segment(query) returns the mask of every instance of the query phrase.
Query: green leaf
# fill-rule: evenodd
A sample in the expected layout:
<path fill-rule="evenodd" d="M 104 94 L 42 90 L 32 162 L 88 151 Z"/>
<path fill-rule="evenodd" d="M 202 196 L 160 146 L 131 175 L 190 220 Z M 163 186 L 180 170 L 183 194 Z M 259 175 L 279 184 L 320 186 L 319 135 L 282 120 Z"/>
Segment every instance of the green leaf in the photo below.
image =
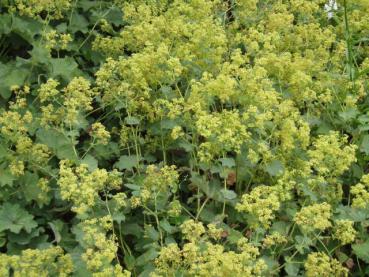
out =
<path fill-rule="evenodd" d="M 348 206 L 345 206 L 341 205 L 335 209 L 338 214 L 337 218 L 340 219 L 346 219 L 351 220 L 357 222 L 365 221 L 367 217 L 367 211 L 365 210 L 356 209 Z"/>
<path fill-rule="evenodd" d="M 4 142 L 0 142 L 0 159 L 2 159 L 8 155 L 8 150 L 5 143 Z"/>
<path fill-rule="evenodd" d="M 125 215 L 120 212 L 116 212 L 114 213 L 113 211 L 112 215 L 112 219 L 116 222 L 120 224 L 122 222 L 124 222 L 126 217 L 125 216 Z"/>
<path fill-rule="evenodd" d="M 48 224 L 52 230 L 54 234 L 56 244 L 57 243 L 59 243 L 61 241 L 60 226 L 62 222 L 55 221 L 53 224 L 53 222 L 49 222 Z M 60 224 L 57 224 L 58 223 Z"/>
<path fill-rule="evenodd" d="M 287 236 L 288 234 L 289 229 L 291 225 L 291 223 L 287 223 L 283 221 L 277 221 L 273 223 L 270 229 L 270 232 L 277 232 L 284 236 Z"/>
<path fill-rule="evenodd" d="M 124 228 L 122 228 L 122 233 L 126 235 L 132 235 L 136 237 L 136 238 L 140 238 L 142 236 L 143 230 L 141 226 L 136 223 L 126 223 L 128 224 L 124 224 Z"/>
<path fill-rule="evenodd" d="M 136 264 L 140 266 L 144 265 L 152 261 L 158 256 L 158 252 L 153 248 L 150 248 L 150 249 L 136 259 Z"/>
<path fill-rule="evenodd" d="M 279 264 L 273 257 L 267 256 L 263 255 L 265 256 L 262 256 L 261 258 L 266 264 L 268 268 L 268 271 L 273 271 L 277 269 L 279 265 Z"/>
<path fill-rule="evenodd" d="M 133 184 L 124 184 L 124 186 L 134 191 L 140 191 L 141 187 L 141 186 Z"/>
<path fill-rule="evenodd" d="M 6 241 L 6 239 L 5 238 L 0 236 L 0 247 L 3 247 L 5 245 Z"/>
<path fill-rule="evenodd" d="M 122 25 L 123 23 L 123 15 L 122 10 L 117 7 L 112 7 L 114 8 L 111 8 L 107 17 L 108 22 L 112 23 L 117 26 Z"/>
<path fill-rule="evenodd" d="M 38 42 L 33 44 L 33 47 L 31 51 L 29 51 L 30 56 L 31 54 L 31 59 L 32 63 L 37 64 L 44 64 L 42 65 L 48 64 L 51 58 L 49 52 L 45 47 L 44 45 Z"/>
<path fill-rule="evenodd" d="M 205 180 L 202 177 L 194 175 L 191 178 L 192 183 L 199 187 L 201 191 L 205 193 L 210 199 L 213 199 L 219 201 L 223 201 L 223 198 L 221 194 L 220 196 L 220 191 L 222 190 L 222 186 L 219 180 L 214 179 L 210 181 L 211 182 Z"/>
<path fill-rule="evenodd" d="M 74 249 L 73 248 L 73 252 L 70 252 L 73 262 L 74 269 L 73 276 L 78 277 L 80 277 L 91 276 L 91 272 L 88 270 L 85 262 L 82 258 L 82 255 L 84 251 L 85 250 L 81 248 L 83 247 L 78 247 Z"/>
<path fill-rule="evenodd" d="M 28 233 L 24 230 L 21 230 L 18 234 L 14 233 L 9 233 L 7 237 L 9 242 L 15 243 L 18 245 L 26 245 L 31 243 L 34 242 L 35 239 L 40 237 L 40 233 L 41 229 L 43 232 L 43 228 L 36 228 L 31 231 L 33 232 Z"/>
<path fill-rule="evenodd" d="M 0 94 L 4 99 L 8 99 L 11 95 L 11 89 L 10 91 L 11 86 L 16 85 L 20 86 L 23 85 L 29 73 L 30 72 L 26 69 L 16 65 L 15 63 L 11 63 L 5 64 L 0 63 L 0 80 L 1 78 L 0 87 Z"/>
<path fill-rule="evenodd" d="M 136 157 L 138 156 L 132 156 L 124 155 L 119 158 L 119 161 L 114 164 L 114 167 L 120 169 L 118 170 L 123 170 L 125 169 L 130 170 L 136 166 L 138 166 L 137 165 L 139 158 Z"/>
<path fill-rule="evenodd" d="M 152 226 L 148 226 L 145 231 L 145 233 L 147 236 L 149 238 L 154 241 L 158 241 L 160 236 L 159 237 L 159 232 Z"/>
<path fill-rule="evenodd" d="M 301 255 L 305 253 L 305 250 L 308 250 L 311 245 L 313 244 L 312 240 L 308 237 L 306 236 L 302 236 L 299 235 L 295 236 L 295 247 Z"/>
<path fill-rule="evenodd" d="M 137 125 L 141 122 L 140 121 L 137 117 L 129 116 L 125 118 L 125 123 L 129 125 Z"/>
<path fill-rule="evenodd" d="M 282 163 L 278 160 L 275 160 L 268 164 L 267 164 L 265 168 L 268 173 L 272 176 L 277 176 L 281 175 L 284 171 L 284 167 Z"/>
<path fill-rule="evenodd" d="M 42 192 L 37 183 L 38 183 L 39 178 L 37 174 L 28 171 L 20 178 L 20 182 L 22 185 L 22 189 L 24 193 L 26 201 L 36 200 L 38 199 L 38 195 Z"/>
<path fill-rule="evenodd" d="M 98 168 L 98 163 L 97 159 L 96 159 L 91 155 L 87 154 L 89 155 L 87 155 L 81 160 L 81 164 L 86 164 L 88 165 L 88 169 L 91 171 L 93 171 Z"/>
<path fill-rule="evenodd" d="M 357 117 L 356 116 L 360 113 L 355 109 L 349 109 L 345 111 L 343 111 L 338 113 L 341 118 L 345 121 L 348 121 L 353 119 Z"/>
<path fill-rule="evenodd" d="M 222 188 L 221 192 L 224 198 L 228 200 L 231 200 L 237 198 L 237 195 L 233 190 L 223 189 Z"/>
<path fill-rule="evenodd" d="M 369 135 L 364 135 L 362 141 L 360 145 L 360 151 L 368 155 L 369 155 Z"/>
<path fill-rule="evenodd" d="M 14 181 L 17 179 L 16 177 L 12 175 L 9 169 L 0 168 L 0 187 L 7 186 L 12 186 Z"/>
<path fill-rule="evenodd" d="M 367 263 L 369 263 L 369 240 L 368 240 L 365 242 L 360 244 L 356 244 L 352 245 L 353 252 L 354 252 L 356 256 Z"/>
<path fill-rule="evenodd" d="M 183 149 L 187 152 L 192 152 L 194 148 L 194 145 L 186 141 L 180 141 L 178 144 L 179 147 Z"/>
<path fill-rule="evenodd" d="M 170 223 L 165 219 L 164 219 L 160 221 L 160 227 L 165 231 L 170 234 L 172 234 L 178 229 L 175 227 L 170 225 Z"/>
<path fill-rule="evenodd" d="M 75 153 L 74 150 L 73 146 L 73 142 L 66 137 L 65 135 L 58 131 L 50 129 L 41 129 L 37 131 L 36 135 L 40 142 L 46 145 L 51 149 L 52 149 L 58 158 L 61 159 L 77 160 L 78 158 Z"/>
<path fill-rule="evenodd" d="M 124 256 L 124 262 L 128 270 L 132 270 L 134 268 L 135 264 L 135 257 L 132 255 L 127 255 L 129 254 L 125 255 Z"/>
<path fill-rule="evenodd" d="M 83 75 L 83 73 L 78 69 L 78 65 L 74 59 L 70 57 L 65 57 L 67 58 L 58 58 L 50 59 L 51 68 L 50 77 L 53 78 L 60 77 L 69 82 L 72 78 L 78 76 Z"/>
<path fill-rule="evenodd" d="M 223 168 L 224 167 L 232 168 L 235 167 L 236 164 L 234 159 L 232 158 L 222 158 L 218 160 L 222 163 Z"/>
<path fill-rule="evenodd" d="M 289 277 L 290 276 L 298 276 L 299 271 L 300 267 L 300 264 L 295 263 L 287 262 L 285 266 L 285 270 Z"/>
<path fill-rule="evenodd" d="M 228 241 L 231 243 L 237 243 L 240 239 L 244 237 L 242 233 L 234 229 L 229 227 L 228 225 L 225 225 L 221 227 L 228 233 L 227 240 Z"/>
<path fill-rule="evenodd" d="M 68 30 L 72 33 L 80 32 L 85 33 L 89 32 L 88 27 L 89 23 L 88 22 L 84 16 L 78 13 L 74 13 L 72 17 L 70 19 L 70 23 L 68 27 Z"/>
<path fill-rule="evenodd" d="M 11 15 L 9 14 L 5 14 L 5 13 L 0 15 L 0 34 L 9 34 L 11 31 Z"/>
<path fill-rule="evenodd" d="M 39 22 L 35 20 L 30 18 L 24 17 L 15 16 L 13 19 L 12 26 L 12 30 L 30 43 L 33 43 L 35 36 L 40 34 L 42 32 L 43 28 L 42 24 Z"/>
<path fill-rule="evenodd" d="M 9 230 L 14 233 L 19 233 L 24 228 L 29 234 L 33 228 L 37 227 L 37 223 L 33 219 L 33 215 L 29 214 L 27 211 L 22 208 L 17 204 L 5 203 L 0 211 L 0 232 L 5 230 Z"/>

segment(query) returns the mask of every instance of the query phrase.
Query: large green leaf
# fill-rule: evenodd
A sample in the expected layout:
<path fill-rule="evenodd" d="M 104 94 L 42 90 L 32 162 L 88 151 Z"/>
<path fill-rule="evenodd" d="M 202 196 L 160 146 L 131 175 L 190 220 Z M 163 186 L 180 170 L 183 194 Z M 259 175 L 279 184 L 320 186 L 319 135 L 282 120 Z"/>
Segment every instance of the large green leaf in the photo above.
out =
<path fill-rule="evenodd" d="M 78 65 L 75 60 L 71 57 L 67 57 L 65 58 L 56 58 L 50 59 L 51 69 L 50 73 L 50 77 L 54 78 L 58 78 L 59 77 L 68 82 L 69 81 L 74 77 L 80 76 L 81 75 L 85 75 L 78 69 Z"/>
<path fill-rule="evenodd" d="M 0 166 L 0 187 L 5 186 L 12 186 L 14 181 L 17 179 L 16 177 L 11 174 L 10 170 L 6 168 L 1 168 Z"/>
<path fill-rule="evenodd" d="M 0 232 L 5 230 L 9 230 L 14 233 L 19 233 L 23 229 L 30 233 L 33 228 L 37 227 L 37 223 L 33 220 L 33 215 L 29 214 L 26 210 L 22 208 L 17 204 L 5 203 L 0 210 Z"/>
<path fill-rule="evenodd" d="M 118 168 L 119 170 L 123 170 L 125 169 L 130 170 L 136 166 L 139 160 L 140 159 L 135 156 L 130 156 L 124 155 L 119 158 L 119 161 L 114 164 L 114 167 Z"/>
<path fill-rule="evenodd" d="M 354 252 L 356 256 L 367 263 L 369 263 L 369 240 L 367 240 L 363 243 L 357 244 L 352 245 L 353 252 Z"/>
<path fill-rule="evenodd" d="M 12 26 L 12 30 L 30 43 L 32 43 L 33 42 L 36 35 L 41 34 L 41 33 L 43 29 L 43 25 L 39 22 L 35 20 L 30 18 L 24 17 L 15 16 L 13 19 Z"/>
<path fill-rule="evenodd" d="M 364 135 L 362 139 L 362 141 L 360 145 L 360 151 L 365 153 L 365 154 L 369 155 L 369 135 Z"/>
<path fill-rule="evenodd" d="M 39 129 L 36 134 L 39 141 L 42 143 L 46 145 L 51 149 L 52 149 L 56 156 L 60 159 L 78 160 L 78 158 L 74 150 L 75 141 L 74 143 L 71 139 L 67 138 L 64 134 L 56 130 L 50 129 Z"/>
<path fill-rule="evenodd" d="M 4 64 L 0 62 L 0 80 L 1 78 L 0 87 L 0 94 L 3 98 L 7 99 L 11 96 L 11 92 L 10 88 L 15 85 L 19 86 L 23 85 L 29 73 L 30 72 L 26 69 L 21 67 L 12 62 L 10 63 Z"/>
<path fill-rule="evenodd" d="M 136 259 L 136 264 L 139 265 L 144 265 L 155 259 L 158 255 L 159 254 L 156 249 L 152 248 L 150 248 L 150 249 Z"/>
<path fill-rule="evenodd" d="M 281 175 L 284 171 L 284 167 L 282 163 L 279 160 L 275 160 L 267 164 L 265 168 L 268 173 L 272 176 L 276 176 Z"/>

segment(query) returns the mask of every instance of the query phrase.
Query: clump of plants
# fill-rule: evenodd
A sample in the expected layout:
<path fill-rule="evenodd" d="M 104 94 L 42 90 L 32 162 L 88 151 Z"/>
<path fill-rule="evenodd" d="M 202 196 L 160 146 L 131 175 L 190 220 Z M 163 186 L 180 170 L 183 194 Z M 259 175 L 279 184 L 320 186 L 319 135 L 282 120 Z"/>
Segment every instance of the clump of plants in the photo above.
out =
<path fill-rule="evenodd" d="M 369 16 L 369 1 L 285 0 L 162 0 L 50 1 L 0 0 L 0 228 L 0 276 L 205 276 L 369 276 L 369 175 L 367 167 L 369 159 Z"/>

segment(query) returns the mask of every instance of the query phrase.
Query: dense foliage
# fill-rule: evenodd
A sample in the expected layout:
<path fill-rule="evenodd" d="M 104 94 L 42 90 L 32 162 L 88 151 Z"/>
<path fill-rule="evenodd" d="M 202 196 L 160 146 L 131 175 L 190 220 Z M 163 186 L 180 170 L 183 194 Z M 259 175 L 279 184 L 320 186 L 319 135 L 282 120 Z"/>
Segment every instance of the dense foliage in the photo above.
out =
<path fill-rule="evenodd" d="M 369 97 L 369 1 L 293 0 L 54 0 L 0 0 L 0 276 L 213 276 L 217 277 L 280 276 L 369 276 Z"/>

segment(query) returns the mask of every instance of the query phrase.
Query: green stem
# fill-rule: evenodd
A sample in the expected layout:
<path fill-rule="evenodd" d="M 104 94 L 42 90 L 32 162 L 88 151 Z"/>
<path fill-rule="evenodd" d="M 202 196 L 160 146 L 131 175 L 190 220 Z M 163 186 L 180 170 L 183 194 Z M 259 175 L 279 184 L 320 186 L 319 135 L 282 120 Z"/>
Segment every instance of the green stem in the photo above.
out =
<path fill-rule="evenodd" d="M 354 69 L 354 60 L 352 46 L 352 40 L 350 31 L 349 26 L 347 10 L 347 2 L 348 1 L 344 0 L 344 12 L 345 32 L 345 36 L 347 48 L 347 64 L 349 72 L 348 72 L 350 80 L 351 81 L 355 80 L 354 79 L 355 74 Z"/>
<path fill-rule="evenodd" d="M 210 199 L 211 198 L 207 197 L 201 206 L 198 211 L 195 219 L 198 220 L 199 217 L 206 204 Z"/>

